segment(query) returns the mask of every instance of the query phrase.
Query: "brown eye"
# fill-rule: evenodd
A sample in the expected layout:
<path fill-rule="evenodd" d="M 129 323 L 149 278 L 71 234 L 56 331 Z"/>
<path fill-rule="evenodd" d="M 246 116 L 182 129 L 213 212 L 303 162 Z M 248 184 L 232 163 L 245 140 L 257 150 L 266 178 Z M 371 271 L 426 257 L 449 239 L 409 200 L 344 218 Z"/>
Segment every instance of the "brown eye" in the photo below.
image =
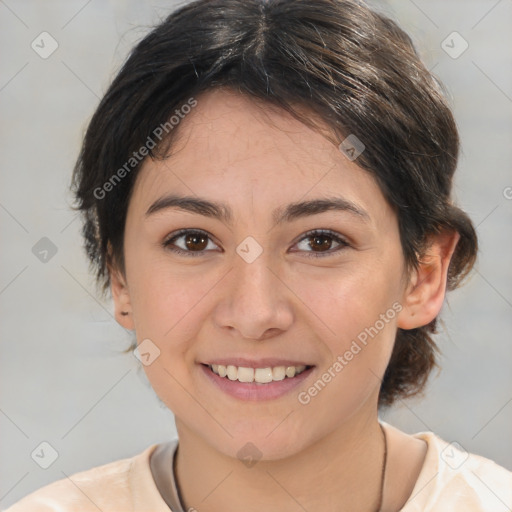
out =
<path fill-rule="evenodd" d="M 185 241 L 185 245 L 189 250 L 194 251 L 200 251 L 205 249 L 208 243 L 208 237 L 202 234 L 198 234 L 192 233 L 194 234 L 189 234 L 184 237 Z"/>
<path fill-rule="evenodd" d="M 324 235 L 317 235 L 309 237 L 310 240 L 309 245 L 314 251 L 322 252 L 330 249 L 333 242 L 332 237 Z"/>
<path fill-rule="evenodd" d="M 306 256 L 315 257 L 331 256 L 350 246 L 341 236 L 336 233 L 329 230 L 314 230 L 305 233 L 303 238 L 295 245 L 298 247 L 298 252 L 303 252 Z"/>
<path fill-rule="evenodd" d="M 163 242 L 163 247 L 176 253 L 191 256 L 197 256 L 205 254 L 218 247 L 211 239 L 211 237 L 205 232 L 194 230 L 182 230 L 169 237 L 166 241 Z"/>

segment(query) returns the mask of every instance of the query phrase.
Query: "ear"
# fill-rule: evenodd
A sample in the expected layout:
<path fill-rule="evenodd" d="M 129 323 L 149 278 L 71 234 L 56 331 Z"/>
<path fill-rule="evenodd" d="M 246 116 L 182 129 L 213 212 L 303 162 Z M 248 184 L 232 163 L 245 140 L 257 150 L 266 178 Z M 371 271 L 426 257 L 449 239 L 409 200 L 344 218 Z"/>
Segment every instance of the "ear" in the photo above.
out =
<path fill-rule="evenodd" d="M 448 269 L 451 259 L 460 236 L 457 231 L 444 231 L 430 237 L 430 244 L 420 261 L 417 269 L 413 272 L 403 296 L 402 304 L 403 308 L 398 315 L 397 326 L 406 330 L 420 327 L 429 324 L 439 313 L 443 304 L 446 290 Z"/>
<path fill-rule="evenodd" d="M 115 318 L 118 323 L 126 329 L 130 330 L 134 330 L 134 324 L 130 296 L 125 278 L 117 266 L 111 263 L 107 264 L 110 277 L 111 289 L 115 310 Z"/>

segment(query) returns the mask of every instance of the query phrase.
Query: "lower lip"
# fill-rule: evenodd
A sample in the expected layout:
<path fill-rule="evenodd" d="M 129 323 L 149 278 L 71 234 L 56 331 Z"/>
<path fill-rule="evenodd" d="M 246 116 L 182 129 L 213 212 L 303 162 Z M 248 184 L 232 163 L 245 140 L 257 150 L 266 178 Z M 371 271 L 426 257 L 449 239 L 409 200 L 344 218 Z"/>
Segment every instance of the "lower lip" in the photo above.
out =
<path fill-rule="evenodd" d="M 298 375 L 292 378 L 287 377 L 280 381 L 273 381 L 269 383 L 262 384 L 256 383 L 243 383 L 236 380 L 232 381 L 226 377 L 221 377 L 213 372 L 208 366 L 201 364 L 202 370 L 206 377 L 223 391 L 229 395 L 245 401 L 254 401 L 275 399 L 280 397 L 298 387 L 307 378 L 315 367 L 311 367 L 305 370 Z"/>

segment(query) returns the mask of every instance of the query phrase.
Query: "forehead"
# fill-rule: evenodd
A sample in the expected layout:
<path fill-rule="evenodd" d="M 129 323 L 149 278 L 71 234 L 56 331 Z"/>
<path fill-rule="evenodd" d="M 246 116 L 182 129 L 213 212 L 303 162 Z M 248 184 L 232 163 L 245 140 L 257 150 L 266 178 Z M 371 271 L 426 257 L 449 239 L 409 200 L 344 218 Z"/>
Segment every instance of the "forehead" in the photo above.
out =
<path fill-rule="evenodd" d="M 232 204 L 234 209 L 246 209 L 249 200 L 254 214 L 256 210 L 269 211 L 289 202 L 338 195 L 349 201 L 362 205 L 376 216 L 388 214 L 389 207 L 374 178 L 347 158 L 329 138 L 330 129 L 316 130 L 305 125 L 286 112 L 226 89 L 218 89 L 198 96 L 195 108 L 181 120 L 171 146 L 168 157 L 162 161 L 146 160 L 138 175 L 132 200 L 140 207 L 147 206 L 159 196 L 169 194 L 194 195 Z"/>

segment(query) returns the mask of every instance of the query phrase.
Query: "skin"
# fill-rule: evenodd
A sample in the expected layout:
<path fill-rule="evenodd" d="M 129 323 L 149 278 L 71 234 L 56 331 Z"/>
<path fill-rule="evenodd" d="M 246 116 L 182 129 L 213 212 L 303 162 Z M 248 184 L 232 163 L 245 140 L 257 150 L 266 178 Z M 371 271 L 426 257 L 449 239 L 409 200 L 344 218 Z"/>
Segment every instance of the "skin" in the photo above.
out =
<path fill-rule="evenodd" d="M 182 121 L 169 158 L 157 161 L 146 160 L 137 178 L 127 214 L 124 245 L 125 273 L 110 267 L 117 321 L 126 328 L 135 330 L 138 342 L 148 338 L 160 349 L 160 355 L 144 369 L 157 395 L 174 413 L 180 441 L 175 472 L 185 506 L 205 512 L 272 509 L 287 512 L 301 509 L 332 511 L 374 510 L 378 502 L 383 454 L 383 438 L 379 427 L 377 403 L 380 383 L 390 357 L 397 328 L 410 329 L 427 324 L 440 312 L 445 293 L 447 268 L 459 235 L 447 232 L 434 238 L 417 271 L 406 274 L 396 215 L 371 175 L 349 160 L 324 134 L 309 128 L 285 113 L 223 88 L 198 96 L 198 105 Z M 300 388 L 274 400 L 244 401 L 225 394 L 207 380 L 199 364 L 217 357 L 284 357 L 316 366 Z M 392 428 L 388 432 L 388 460 L 383 510 L 398 510 L 409 497 L 424 460 L 426 444 Z M 368 326 L 372 326 L 396 302 L 402 309 L 306 406 L 297 401 L 297 393 L 310 387 Z M 325 211 L 274 225 L 272 211 L 295 202 L 335 196 L 351 202 L 366 213 L 367 219 L 348 211 Z M 156 200 L 170 193 L 225 203 L 233 212 L 232 223 L 175 208 L 163 209 L 149 216 L 145 213 Z M 177 229 L 205 230 L 211 237 L 201 255 L 178 255 L 162 245 Z M 304 233 L 314 229 L 329 229 L 349 243 L 341 246 L 332 238 L 322 239 L 328 248 L 309 245 Z M 236 247 L 250 235 L 264 251 L 250 264 L 237 254 Z M 248 441 L 257 447 L 262 456 L 252 468 L 242 464 L 236 454 Z M 183 236 L 173 243 L 184 249 Z"/>

